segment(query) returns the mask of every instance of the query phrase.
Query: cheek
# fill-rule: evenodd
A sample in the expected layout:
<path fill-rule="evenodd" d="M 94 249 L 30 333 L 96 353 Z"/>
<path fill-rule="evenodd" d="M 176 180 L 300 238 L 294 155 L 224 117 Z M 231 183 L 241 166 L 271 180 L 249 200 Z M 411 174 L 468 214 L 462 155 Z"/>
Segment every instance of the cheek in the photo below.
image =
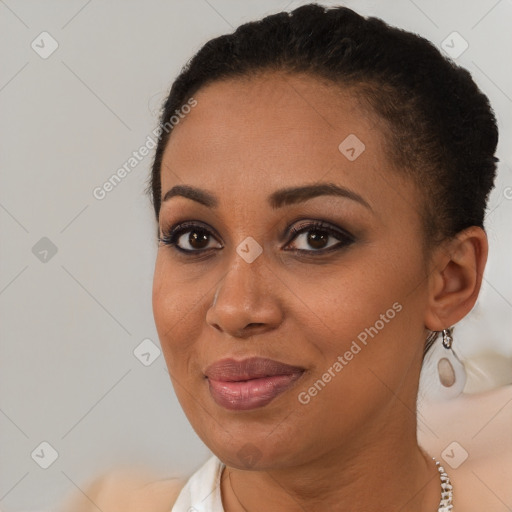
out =
<path fill-rule="evenodd" d="M 163 344 L 165 335 L 180 316 L 182 303 L 176 300 L 177 288 L 173 286 L 174 276 L 169 267 L 165 263 L 160 251 L 157 257 L 153 279 L 152 300 L 153 312 L 156 326 Z"/>
<path fill-rule="evenodd" d="M 190 322 L 191 317 L 197 315 L 198 310 L 201 306 L 201 300 L 204 293 L 201 289 L 201 281 L 189 280 L 183 282 L 184 271 L 170 261 L 163 252 L 164 248 L 161 248 L 156 260 L 152 292 L 152 306 L 155 323 L 163 351 L 167 361 L 180 361 L 179 356 L 187 351 L 192 344 L 195 334 L 192 329 L 195 324 Z"/>
<path fill-rule="evenodd" d="M 412 290 L 411 277 L 401 270 L 396 269 L 382 260 L 365 258 L 346 265 L 341 269 L 327 275 L 322 279 L 317 275 L 313 275 L 306 287 L 304 277 L 300 286 L 300 296 L 312 311 L 335 333 L 354 335 L 360 330 L 375 323 L 395 302 L 402 302 L 406 293 Z M 392 310 L 389 315 L 394 315 Z"/>
<path fill-rule="evenodd" d="M 297 391 L 297 399 L 303 414 L 315 419 L 324 428 L 334 425 L 333 429 L 337 432 L 341 423 L 349 431 L 360 426 L 361 422 L 368 421 L 397 393 L 417 352 L 413 343 L 415 335 L 421 335 L 421 328 L 415 333 L 412 324 L 417 324 L 415 307 L 410 300 L 405 301 L 403 290 L 389 287 L 377 288 L 376 294 L 374 284 L 370 279 L 363 285 L 362 280 L 372 276 L 368 273 L 359 276 L 354 272 L 353 277 L 357 285 L 353 285 L 351 280 L 339 279 L 345 289 L 337 291 L 322 288 L 323 299 L 317 303 L 317 310 L 324 326 L 322 331 L 315 331 L 313 322 L 303 323 L 303 338 L 313 340 L 318 357 L 311 375 Z"/>
<path fill-rule="evenodd" d="M 302 297 L 314 314 L 309 326 L 317 319 L 321 320 L 323 336 L 316 336 L 317 347 L 323 354 L 323 364 L 329 367 L 340 354 L 346 361 L 357 361 L 366 368 L 371 366 L 390 374 L 397 369 L 397 358 L 405 363 L 404 355 L 410 360 L 418 346 L 413 342 L 422 331 L 422 309 L 425 287 L 421 285 L 423 275 L 421 261 L 415 251 L 405 255 L 403 251 L 391 250 L 368 251 L 365 257 L 347 261 L 343 269 L 322 279 L 311 279 L 307 286 L 302 285 Z M 314 332 L 308 334 L 313 337 Z"/>

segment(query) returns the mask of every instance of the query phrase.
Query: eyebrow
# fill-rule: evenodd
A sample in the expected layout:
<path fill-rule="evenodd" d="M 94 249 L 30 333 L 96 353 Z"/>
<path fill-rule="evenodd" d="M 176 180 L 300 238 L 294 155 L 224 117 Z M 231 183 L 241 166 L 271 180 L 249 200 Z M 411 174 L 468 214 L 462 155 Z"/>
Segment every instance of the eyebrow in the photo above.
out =
<path fill-rule="evenodd" d="M 373 212 L 371 205 L 365 199 L 355 192 L 347 188 L 331 183 L 321 183 L 317 184 L 286 188 L 275 191 L 268 198 L 268 203 L 274 210 L 284 206 L 306 201 L 312 198 L 320 196 L 327 195 L 342 197 L 356 201 Z M 166 192 L 162 200 L 163 203 L 176 196 L 180 196 L 190 199 L 210 208 L 217 208 L 219 204 L 218 199 L 211 193 L 205 190 L 187 185 L 176 185 Z"/>

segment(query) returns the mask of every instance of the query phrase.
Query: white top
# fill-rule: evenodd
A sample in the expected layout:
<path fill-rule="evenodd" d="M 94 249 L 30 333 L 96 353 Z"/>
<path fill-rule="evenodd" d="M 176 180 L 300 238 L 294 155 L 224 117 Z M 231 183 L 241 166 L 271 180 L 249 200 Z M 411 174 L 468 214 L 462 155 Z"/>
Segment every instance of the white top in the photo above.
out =
<path fill-rule="evenodd" d="M 221 498 L 220 481 L 221 474 L 225 464 L 213 454 L 188 480 L 178 496 L 171 512 L 224 512 Z"/>

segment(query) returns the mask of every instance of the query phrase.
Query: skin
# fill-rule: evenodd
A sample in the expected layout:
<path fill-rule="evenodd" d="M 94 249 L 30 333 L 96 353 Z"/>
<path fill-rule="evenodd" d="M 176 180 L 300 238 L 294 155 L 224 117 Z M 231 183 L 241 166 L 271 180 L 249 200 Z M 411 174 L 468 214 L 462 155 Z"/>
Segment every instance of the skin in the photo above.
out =
<path fill-rule="evenodd" d="M 176 394 L 193 428 L 209 448 L 227 465 L 222 477 L 221 489 L 225 512 L 268 510 L 299 511 L 342 510 L 437 511 L 440 497 L 439 477 L 431 457 L 419 448 L 416 437 L 416 399 L 424 342 L 430 330 L 441 330 L 455 324 L 471 310 L 477 298 L 487 254 L 486 232 L 474 226 L 425 254 L 420 213 L 421 194 L 412 181 L 401 176 L 386 156 L 385 124 L 362 107 L 352 91 L 343 92 L 310 76 L 269 73 L 249 79 L 214 82 L 195 93 L 197 105 L 174 129 L 164 153 L 161 178 L 163 195 L 176 184 L 204 188 L 219 199 L 215 209 L 178 195 L 161 204 L 159 226 L 162 231 L 179 222 L 198 221 L 212 232 L 206 245 L 189 246 L 189 232 L 180 238 L 180 245 L 186 249 L 219 248 L 203 256 L 181 254 L 172 246 L 160 244 L 154 272 L 153 309 L 157 330 Z M 264 407 L 246 411 L 227 411 L 212 400 L 203 371 L 209 364 L 226 357 L 244 358 L 252 356 L 267 357 L 307 369 L 297 383 Z M 397 302 L 402 308 L 307 405 L 299 403 L 298 394 L 307 390 L 347 351 L 363 330 L 372 326 Z M 359 194 L 370 207 L 348 198 L 325 195 L 273 210 L 266 198 L 278 189 L 320 182 L 333 183 Z M 307 232 L 286 237 L 286 228 L 318 219 L 354 235 L 352 244 L 329 234 L 324 246 L 308 244 Z M 354 134 L 366 145 L 363 153 L 351 162 L 337 148 L 349 134 Z M 251 264 L 242 259 L 235 249 L 250 235 L 264 250 Z M 251 442 L 259 456 L 250 464 L 237 453 Z M 321 247 L 338 245 L 339 250 L 323 253 Z M 291 248 L 307 251 L 311 254 L 293 253 Z"/>

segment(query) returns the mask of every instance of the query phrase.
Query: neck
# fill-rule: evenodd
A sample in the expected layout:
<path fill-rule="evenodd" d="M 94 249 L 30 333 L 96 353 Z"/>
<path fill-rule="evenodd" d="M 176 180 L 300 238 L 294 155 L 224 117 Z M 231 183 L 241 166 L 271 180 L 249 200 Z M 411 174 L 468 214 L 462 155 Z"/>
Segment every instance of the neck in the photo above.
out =
<path fill-rule="evenodd" d="M 227 466 L 222 473 L 221 490 L 225 512 L 256 512 L 260 510 L 280 510 L 288 512 L 349 510 L 353 512 L 380 511 L 437 512 L 441 493 L 439 474 L 433 460 L 418 446 L 416 438 L 416 422 L 414 417 L 414 421 L 402 422 L 400 431 L 392 428 L 370 428 L 358 433 L 357 440 L 344 441 L 343 445 L 326 453 L 319 451 L 321 455 L 317 458 L 292 467 L 251 471 L 241 470 Z"/>

